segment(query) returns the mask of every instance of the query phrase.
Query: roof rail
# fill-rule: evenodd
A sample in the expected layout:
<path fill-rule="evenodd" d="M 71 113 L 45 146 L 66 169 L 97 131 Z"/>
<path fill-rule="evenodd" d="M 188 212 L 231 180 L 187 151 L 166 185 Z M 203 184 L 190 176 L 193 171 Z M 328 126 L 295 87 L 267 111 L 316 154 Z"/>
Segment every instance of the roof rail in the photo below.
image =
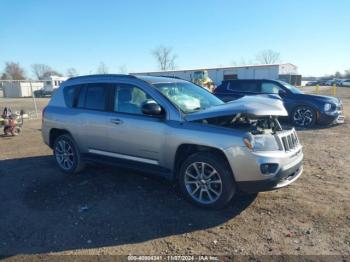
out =
<path fill-rule="evenodd" d="M 136 78 L 135 76 L 128 74 L 92 74 L 90 75 L 84 75 L 80 76 L 72 77 L 66 80 L 66 81 L 71 80 L 90 78 L 99 77 L 125 77 Z"/>
<path fill-rule="evenodd" d="M 172 78 L 176 79 L 180 79 L 185 80 L 183 78 L 176 76 L 172 75 L 174 76 L 170 75 L 169 76 L 167 75 L 162 75 L 158 76 L 155 77 L 157 77 Z"/>

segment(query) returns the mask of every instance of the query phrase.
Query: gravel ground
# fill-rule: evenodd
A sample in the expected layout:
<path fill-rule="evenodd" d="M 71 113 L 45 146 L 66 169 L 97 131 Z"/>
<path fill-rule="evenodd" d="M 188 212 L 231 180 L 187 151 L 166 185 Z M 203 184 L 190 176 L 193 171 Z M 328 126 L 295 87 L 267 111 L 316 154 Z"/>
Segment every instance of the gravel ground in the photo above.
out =
<path fill-rule="evenodd" d="M 330 127 L 318 127 L 313 129 L 297 131 L 305 152 L 304 173 L 300 179 L 290 186 L 276 191 L 261 193 L 257 195 L 238 195 L 227 209 L 219 211 L 208 211 L 197 208 L 186 202 L 182 197 L 175 186 L 161 179 L 145 174 L 111 167 L 93 166 L 77 176 L 65 176 L 56 167 L 50 149 L 42 143 L 40 131 L 40 120 L 33 120 L 26 122 L 21 137 L 0 137 L 0 254 L 11 257 L 22 254 L 86 254 L 102 255 L 113 254 L 166 255 L 201 254 L 230 255 L 234 254 L 263 255 L 285 254 L 294 255 L 350 255 L 350 143 L 350 126 L 346 118 L 346 124 Z M 338 95 L 343 100 L 346 116 L 350 118 L 350 89 L 338 88 Z M 31 105 L 31 99 L 16 101 L 16 107 L 27 107 Z M 46 103 L 48 99 L 40 99 L 40 108 Z M 0 108 L 4 105 L 4 100 L 0 100 Z"/>

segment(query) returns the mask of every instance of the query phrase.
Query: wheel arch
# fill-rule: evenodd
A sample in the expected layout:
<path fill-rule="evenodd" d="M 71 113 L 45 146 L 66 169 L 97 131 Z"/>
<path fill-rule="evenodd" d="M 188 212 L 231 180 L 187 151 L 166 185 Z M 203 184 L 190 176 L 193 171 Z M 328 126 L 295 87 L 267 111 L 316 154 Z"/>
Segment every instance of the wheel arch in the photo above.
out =
<path fill-rule="evenodd" d="M 59 135 L 67 134 L 71 136 L 72 136 L 70 132 L 67 130 L 65 129 L 53 128 L 50 130 L 49 137 L 49 144 L 50 148 L 53 148 L 54 147 L 54 143 L 57 137 L 61 136 Z"/>
<path fill-rule="evenodd" d="M 176 179 L 178 176 L 179 171 L 181 167 L 181 163 L 184 161 L 191 155 L 198 152 L 211 152 L 216 154 L 224 160 L 230 167 L 229 162 L 223 150 L 219 148 L 203 145 L 202 145 L 186 143 L 178 146 L 178 147 L 175 154 L 175 158 L 173 170 L 174 172 L 174 178 Z"/>

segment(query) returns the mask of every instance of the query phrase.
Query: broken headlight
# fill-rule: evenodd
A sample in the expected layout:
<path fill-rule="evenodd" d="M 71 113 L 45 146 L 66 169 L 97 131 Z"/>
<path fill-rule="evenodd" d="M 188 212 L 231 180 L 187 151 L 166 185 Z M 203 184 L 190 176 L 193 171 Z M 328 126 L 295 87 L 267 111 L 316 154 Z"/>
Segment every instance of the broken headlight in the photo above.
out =
<path fill-rule="evenodd" d="M 256 135 L 252 136 L 252 135 L 248 137 L 243 139 L 244 143 L 250 150 L 257 151 L 274 151 L 279 150 L 279 145 L 274 135 Z"/>

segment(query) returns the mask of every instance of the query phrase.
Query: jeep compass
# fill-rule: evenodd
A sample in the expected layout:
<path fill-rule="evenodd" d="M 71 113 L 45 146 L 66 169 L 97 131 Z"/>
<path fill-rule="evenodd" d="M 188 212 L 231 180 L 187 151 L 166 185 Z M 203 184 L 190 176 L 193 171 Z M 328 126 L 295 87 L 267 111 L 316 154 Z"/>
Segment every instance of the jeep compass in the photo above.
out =
<path fill-rule="evenodd" d="M 90 162 L 101 162 L 157 174 L 178 182 L 181 190 L 187 199 L 200 206 L 210 208 L 221 208 L 228 204 L 237 191 L 256 192 L 281 188 L 294 182 L 302 173 L 302 147 L 294 129 L 283 130 L 277 117 L 288 116 L 281 100 L 259 96 L 247 96 L 228 103 L 222 101 L 203 88 L 189 82 L 179 79 L 160 77 L 121 75 L 92 75 L 72 78 L 64 82 L 55 93 L 43 113 L 42 135 L 46 144 L 53 149 L 53 153 L 58 166 L 64 173 L 73 174 L 79 172 Z"/>

